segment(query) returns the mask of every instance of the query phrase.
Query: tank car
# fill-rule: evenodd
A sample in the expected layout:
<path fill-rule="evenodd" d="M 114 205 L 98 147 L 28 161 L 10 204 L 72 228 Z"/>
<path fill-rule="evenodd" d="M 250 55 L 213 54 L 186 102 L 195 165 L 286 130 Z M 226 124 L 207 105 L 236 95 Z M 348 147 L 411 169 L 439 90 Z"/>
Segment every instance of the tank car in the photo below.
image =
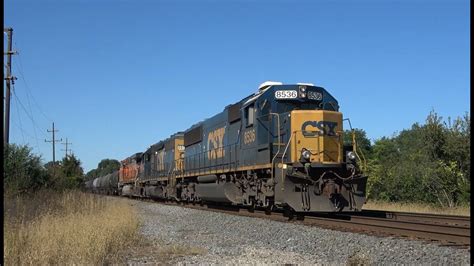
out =
<path fill-rule="evenodd" d="M 84 182 L 84 190 L 87 192 L 92 192 L 93 186 L 93 180 L 89 180 L 89 181 Z"/>
<path fill-rule="evenodd" d="M 99 177 L 97 184 L 99 192 L 99 193 L 103 194 L 112 195 L 118 195 L 118 177 L 119 173 L 120 172 L 116 171 L 115 172 Z"/>
<path fill-rule="evenodd" d="M 93 181 L 92 186 L 92 192 L 95 193 L 100 193 L 100 191 L 99 178 L 95 178 Z"/>

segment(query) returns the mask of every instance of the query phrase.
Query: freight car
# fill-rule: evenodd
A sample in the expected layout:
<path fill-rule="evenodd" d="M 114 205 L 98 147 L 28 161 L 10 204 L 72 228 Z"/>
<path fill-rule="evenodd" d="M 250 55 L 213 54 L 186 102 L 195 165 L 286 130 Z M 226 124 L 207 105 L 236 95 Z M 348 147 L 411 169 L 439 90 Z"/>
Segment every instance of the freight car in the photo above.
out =
<path fill-rule="evenodd" d="M 84 190 L 88 192 L 111 195 L 117 195 L 119 194 L 118 183 L 119 171 L 115 171 L 115 172 L 84 182 Z"/>
<path fill-rule="evenodd" d="M 118 183 L 119 173 L 120 172 L 116 171 L 114 172 L 101 177 L 99 177 L 98 186 L 99 193 L 103 194 L 112 195 L 118 195 Z"/>
<path fill-rule="evenodd" d="M 288 209 L 299 212 L 316 212 L 359 211 L 365 202 L 367 177 L 361 169 L 361 162 L 356 145 L 354 135 L 352 145 L 345 146 L 343 142 L 343 117 L 336 99 L 322 87 L 301 83 L 287 85 L 277 82 L 266 82 L 260 85 L 257 92 L 233 104 L 229 105 L 221 112 L 189 128 L 151 146 L 144 153 L 137 153 L 121 162 L 118 190 L 122 195 L 193 202 L 215 202 L 243 206 L 273 209 Z"/>
<path fill-rule="evenodd" d="M 84 184 L 84 190 L 88 192 L 92 192 L 93 188 L 93 180 L 88 180 L 90 181 L 86 181 Z"/>

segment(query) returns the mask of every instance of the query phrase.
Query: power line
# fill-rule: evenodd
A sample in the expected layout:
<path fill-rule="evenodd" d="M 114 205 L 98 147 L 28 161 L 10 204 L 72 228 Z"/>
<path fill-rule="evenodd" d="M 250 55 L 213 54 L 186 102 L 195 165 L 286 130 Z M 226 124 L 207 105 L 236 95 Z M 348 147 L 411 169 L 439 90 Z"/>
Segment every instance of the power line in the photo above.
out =
<path fill-rule="evenodd" d="M 33 139 L 35 138 L 31 135 L 19 125 L 13 120 L 12 121 L 12 125 L 14 125 L 17 129 L 21 131 L 29 137 Z"/>
<path fill-rule="evenodd" d="M 14 96 L 18 106 L 18 103 L 19 105 L 24 107 L 24 106 L 19 99 L 16 93 L 16 88 L 17 87 L 13 86 L 13 90 L 12 91 Z M 38 140 L 39 138 L 37 136 L 36 129 L 37 128 L 33 127 L 33 133 L 34 131 L 36 145 L 39 151 L 39 145 Z M 20 124 L 22 127 L 21 116 L 17 105 L 16 107 L 18 114 L 20 122 Z M 29 114 L 24 110 L 27 115 Z M 30 107 L 30 111 L 32 115 L 31 109 Z"/>
<path fill-rule="evenodd" d="M 12 124 L 18 129 L 23 131 L 24 134 L 27 134 L 25 135 L 32 139 L 39 140 L 43 140 L 38 138 L 36 138 L 27 131 L 22 128 L 20 128 L 20 126 L 13 120 L 12 119 Z M 36 147 L 39 149 L 39 146 Z"/>
<path fill-rule="evenodd" d="M 26 93 L 27 105 L 29 109 L 30 114 L 33 116 L 33 114 L 31 106 L 30 99 L 29 100 L 30 96 L 29 98 L 28 93 Z"/>
<path fill-rule="evenodd" d="M 14 88 L 13 93 L 14 97 L 15 97 L 22 108 L 27 115 L 28 117 L 32 122 L 35 128 L 36 127 L 41 133 L 43 129 L 38 125 L 32 116 L 33 115 L 30 115 L 23 104 L 19 99 Z M 44 134 L 43 132 L 43 136 L 47 136 Z M 35 130 L 35 135 L 36 135 L 36 131 Z M 32 129 L 36 130 L 34 128 Z"/>
<path fill-rule="evenodd" d="M 27 131 L 22 128 L 20 128 L 20 126 L 14 121 L 16 120 L 12 120 L 12 125 L 13 125 L 19 130 L 23 132 L 23 134 L 24 134 L 31 139 L 34 139 L 36 143 L 36 144 L 35 148 L 36 147 L 39 152 L 40 150 L 38 143 L 38 140 L 42 140 L 40 139 L 38 139 L 33 136 Z M 25 142 L 25 144 L 29 144 L 29 142 Z"/>
<path fill-rule="evenodd" d="M 18 57 L 19 64 L 14 64 L 17 66 L 17 70 L 18 70 L 25 85 L 27 96 L 29 95 L 32 99 L 33 103 L 35 104 L 37 108 L 44 117 L 44 118 L 50 122 L 52 122 L 52 119 L 48 116 L 45 113 L 36 100 L 32 92 L 30 91 L 32 91 L 29 86 L 24 74 L 22 61 L 20 53 Z M 17 43 L 15 41 L 15 45 L 18 47 Z"/>
<path fill-rule="evenodd" d="M 16 111 L 17 111 L 19 123 L 20 125 L 20 129 L 22 136 L 23 143 L 25 143 L 24 133 L 22 132 L 24 132 L 21 120 L 21 116 L 19 111 L 18 104 L 16 104 L 15 107 Z"/>

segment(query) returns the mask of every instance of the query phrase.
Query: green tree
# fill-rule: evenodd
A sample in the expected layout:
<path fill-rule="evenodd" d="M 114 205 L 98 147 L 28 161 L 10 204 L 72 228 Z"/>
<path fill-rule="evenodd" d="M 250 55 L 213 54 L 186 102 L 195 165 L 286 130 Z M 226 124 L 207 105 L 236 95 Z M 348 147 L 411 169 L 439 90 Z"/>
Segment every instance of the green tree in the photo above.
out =
<path fill-rule="evenodd" d="M 86 175 L 86 180 L 90 180 L 95 178 L 109 174 L 119 170 L 120 166 L 120 162 L 118 160 L 112 159 L 104 159 L 99 162 L 99 163 L 97 168 L 95 169 L 90 170 Z"/>
<path fill-rule="evenodd" d="M 54 180 L 54 184 L 55 188 L 60 189 L 70 189 L 79 187 L 82 182 L 83 182 L 84 178 L 83 168 L 81 166 L 81 161 L 73 155 L 69 155 L 64 157 L 59 166 L 56 170 L 57 174 Z"/>
<path fill-rule="evenodd" d="M 443 206 L 452 207 L 460 203 L 465 203 L 469 202 L 470 196 L 470 118 L 468 114 L 463 117 L 457 117 L 452 124 L 450 117 L 447 122 L 442 123 L 442 119 L 432 110 L 427 119 L 425 128 L 425 138 L 432 163 L 432 167 L 428 169 L 430 174 L 427 177 L 424 183 L 439 204 Z"/>
<path fill-rule="evenodd" d="M 85 180 L 89 181 L 88 180 L 96 179 L 94 178 L 98 177 L 98 171 L 97 169 L 93 169 L 89 171 L 88 171 L 85 177 Z"/>
<path fill-rule="evenodd" d="M 101 176 L 106 175 L 112 173 L 120 168 L 120 163 L 118 160 L 112 159 L 103 159 L 98 165 L 99 175 Z"/>
<path fill-rule="evenodd" d="M 461 189 L 460 196 L 459 200 L 463 202 L 470 203 L 470 181 L 471 183 L 470 174 L 471 157 L 470 148 L 470 116 L 467 112 L 463 117 L 455 119 L 453 125 L 449 124 L 448 127 L 450 129 L 450 133 L 447 138 L 446 143 L 446 152 L 451 155 L 451 159 L 457 163 L 459 170 L 462 174 L 460 181 L 459 180 Z"/>
<path fill-rule="evenodd" d="M 468 115 L 456 119 L 452 124 L 450 118 L 446 124 L 439 115 L 432 111 L 428 116 L 424 125 L 416 123 L 409 129 L 403 130 L 397 135 L 390 138 L 385 137 L 375 142 L 372 148 L 372 155 L 369 166 L 369 173 L 368 192 L 369 198 L 392 201 L 419 202 L 428 202 L 450 207 L 460 204 L 468 203 L 470 198 L 470 120 Z"/>
<path fill-rule="evenodd" d="M 371 156 L 372 151 L 372 147 L 371 142 L 368 138 L 366 132 L 362 129 L 355 128 L 354 131 L 355 135 L 355 139 L 357 146 L 357 148 L 361 150 L 365 157 L 368 158 Z M 344 145 L 352 145 L 353 138 L 351 130 L 345 130 L 344 132 L 343 139 Z"/>
<path fill-rule="evenodd" d="M 8 194 L 14 194 L 32 191 L 46 185 L 48 182 L 49 177 L 46 170 L 41 164 L 41 157 L 32 153 L 32 149 L 25 145 L 8 144 L 4 149 L 4 192 Z"/>
<path fill-rule="evenodd" d="M 361 161 L 359 165 L 364 172 L 365 170 L 366 174 L 370 174 L 370 169 L 372 153 L 372 147 L 371 142 L 368 138 L 365 131 L 363 129 L 359 129 L 355 128 L 354 130 L 345 130 L 343 136 L 343 142 L 345 146 L 349 146 L 353 145 L 353 136 L 355 136 L 356 150 L 357 154 Z"/>

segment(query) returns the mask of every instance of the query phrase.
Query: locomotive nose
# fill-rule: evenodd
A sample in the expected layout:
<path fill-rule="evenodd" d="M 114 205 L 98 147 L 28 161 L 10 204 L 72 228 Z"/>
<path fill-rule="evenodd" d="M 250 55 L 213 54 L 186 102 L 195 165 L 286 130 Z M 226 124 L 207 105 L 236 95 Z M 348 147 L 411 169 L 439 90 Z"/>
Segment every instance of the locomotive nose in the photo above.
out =
<path fill-rule="evenodd" d="M 342 152 L 343 143 L 342 134 L 342 113 L 333 111 L 321 110 L 295 110 L 291 112 L 291 128 L 292 136 L 291 146 L 292 156 L 291 161 L 296 162 L 335 163 L 341 163 L 343 159 Z"/>

